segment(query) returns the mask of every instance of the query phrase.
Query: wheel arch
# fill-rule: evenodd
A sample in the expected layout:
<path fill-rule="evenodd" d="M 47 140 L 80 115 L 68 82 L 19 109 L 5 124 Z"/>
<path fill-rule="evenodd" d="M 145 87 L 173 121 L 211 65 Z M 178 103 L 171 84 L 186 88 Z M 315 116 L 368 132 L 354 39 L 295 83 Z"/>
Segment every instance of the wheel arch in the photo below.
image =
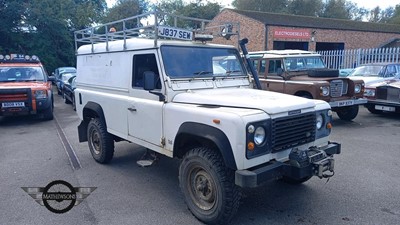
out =
<path fill-rule="evenodd" d="M 307 98 L 314 99 L 314 96 L 308 91 L 302 90 L 297 91 L 294 95 L 296 96 L 303 97 Z"/>
<path fill-rule="evenodd" d="M 79 142 L 84 142 L 88 140 L 87 133 L 87 127 L 89 123 L 92 118 L 99 118 L 104 124 L 107 128 L 107 126 L 102 107 L 97 103 L 93 102 L 88 102 L 84 107 L 82 111 L 82 117 L 83 119 L 78 127 L 78 132 Z"/>
<path fill-rule="evenodd" d="M 197 146 L 206 146 L 217 150 L 221 155 L 226 166 L 229 168 L 236 170 L 237 168 L 234 157 L 231 145 L 227 136 L 220 129 L 207 125 L 199 123 L 191 122 L 184 122 L 180 127 L 176 136 L 174 143 L 174 157 L 182 158 L 192 147 Z"/>

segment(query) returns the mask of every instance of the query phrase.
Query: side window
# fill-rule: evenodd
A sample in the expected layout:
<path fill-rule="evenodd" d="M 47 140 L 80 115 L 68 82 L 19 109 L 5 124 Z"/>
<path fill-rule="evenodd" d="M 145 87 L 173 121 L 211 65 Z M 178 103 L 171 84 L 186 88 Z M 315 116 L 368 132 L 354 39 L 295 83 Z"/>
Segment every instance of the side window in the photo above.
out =
<path fill-rule="evenodd" d="M 393 65 L 389 65 L 388 67 L 387 65 L 387 68 L 386 72 L 385 77 L 389 77 L 394 76 L 394 75 L 396 71 L 395 72 L 395 67 Z"/>
<path fill-rule="evenodd" d="M 258 67 L 259 61 L 258 60 L 254 60 L 253 63 L 255 70 L 258 71 Z"/>
<path fill-rule="evenodd" d="M 266 61 L 267 60 L 261 60 L 260 68 L 259 72 L 261 73 L 265 73 Z"/>
<path fill-rule="evenodd" d="M 155 54 L 142 54 L 140 55 L 134 55 L 133 60 L 133 72 L 132 87 L 141 88 L 145 87 L 144 86 L 144 78 L 143 76 L 145 71 L 151 71 L 155 73 L 156 75 L 156 87 L 157 89 L 161 89 L 161 83 L 159 77 L 159 73 L 156 59 Z"/>
<path fill-rule="evenodd" d="M 277 73 L 278 69 L 281 68 L 282 68 L 281 65 L 281 60 L 270 60 L 269 62 L 268 73 Z"/>

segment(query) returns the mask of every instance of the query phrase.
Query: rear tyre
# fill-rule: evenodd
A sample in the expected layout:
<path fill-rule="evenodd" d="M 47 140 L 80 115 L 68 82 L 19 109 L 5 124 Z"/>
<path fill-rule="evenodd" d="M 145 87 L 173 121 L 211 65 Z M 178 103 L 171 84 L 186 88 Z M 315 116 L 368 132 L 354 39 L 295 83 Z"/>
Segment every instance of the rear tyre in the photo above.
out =
<path fill-rule="evenodd" d="M 74 94 L 72 96 L 72 106 L 74 111 L 76 111 L 76 104 Z"/>
<path fill-rule="evenodd" d="M 351 106 L 347 106 L 342 108 L 337 111 L 337 114 L 339 118 L 346 121 L 350 121 L 354 119 L 358 115 L 359 107 L 358 105 L 355 105 Z"/>
<path fill-rule="evenodd" d="M 92 118 L 88 125 L 87 133 L 89 148 L 93 158 L 98 162 L 102 164 L 109 163 L 113 157 L 114 151 L 114 141 L 111 134 L 107 133 L 106 126 L 99 118 Z"/>
<path fill-rule="evenodd" d="M 63 97 L 64 103 L 67 104 L 71 103 L 67 98 L 65 93 L 64 92 L 62 93 Z"/>
<path fill-rule="evenodd" d="M 183 193 L 189 209 L 194 216 L 201 221 L 208 224 L 215 224 L 228 223 L 238 210 L 241 196 L 241 192 L 239 187 L 234 184 L 234 171 L 226 167 L 221 157 L 217 152 L 205 147 L 198 147 L 191 150 L 185 155 L 179 169 L 179 175 L 180 187 Z"/>

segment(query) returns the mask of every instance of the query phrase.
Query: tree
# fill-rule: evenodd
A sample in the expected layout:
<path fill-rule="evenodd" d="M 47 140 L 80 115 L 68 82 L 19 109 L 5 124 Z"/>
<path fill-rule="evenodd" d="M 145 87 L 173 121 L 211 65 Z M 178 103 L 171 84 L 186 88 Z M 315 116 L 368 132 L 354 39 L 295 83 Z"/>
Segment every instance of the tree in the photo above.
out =
<path fill-rule="evenodd" d="M 0 19 L 1 23 L 0 30 L 0 54 L 7 54 L 11 52 L 9 51 L 14 51 L 19 49 L 19 43 L 22 38 L 21 31 L 21 26 L 20 22 L 21 22 L 23 16 L 24 8 L 22 2 L 17 0 L 0 0 Z"/>
<path fill-rule="evenodd" d="M 243 10 L 259 11 L 264 12 L 286 13 L 288 12 L 288 8 L 289 0 L 235 0 L 231 3 L 236 9 Z"/>
<path fill-rule="evenodd" d="M 106 16 L 102 19 L 102 22 L 105 23 L 115 21 L 126 18 L 145 13 L 147 10 L 149 6 L 149 4 L 147 0 L 119 0 L 115 5 L 106 12 Z"/>
<path fill-rule="evenodd" d="M 102 20 L 103 23 L 107 23 L 112 22 L 131 17 L 145 13 L 148 9 L 149 4 L 147 0 L 119 0 L 115 5 L 106 12 L 106 16 Z M 127 20 L 124 25 L 121 23 L 117 23 L 110 25 L 117 30 L 123 30 L 123 25 L 126 28 L 133 28 L 142 27 L 143 25 L 141 21 L 131 20 Z M 96 31 L 102 33 L 107 31 L 104 30 L 100 31 Z"/>
<path fill-rule="evenodd" d="M 315 16 L 317 16 L 321 14 L 323 9 L 323 4 L 322 0 L 293 0 L 289 2 L 288 9 L 289 13 L 296 15 Z"/>
<path fill-rule="evenodd" d="M 170 0 L 164 0 L 159 3 L 156 8 L 161 11 L 170 13 L 181 16 L 188 17 L 198 18 L 202 19 L 211 20 L 220 12 L 221 5 L 217 3 L 212 3 L 207 1 L 199 0 L 186 4 L 181 0 L 176 1 Z M 177 26 L 182 27 L 186 27 L 190 29 L 198 28 L 202 25 L 198 22 L 195 22 L 181 19 L 178 22 Z M 165 17 L 162 22 L 170 25 L 174 25 L 174 21 L 167 17 Z"/>
<path fill-rule="evenodd" d="M 33 55 L 38 55 L 48 71 L 53 71 L 56 67 L 65 66 L 71 66 L 75 65 L 75 59 L 73 33 L 74 30 L 84 28 L 90 26 L 101 18 L 106 8 L 106 4 L 105 0 L 94 0 L 90 1 L 84 0 L 7 0 L 0 0 L 0 19 L 3 23 L 0 27 L 0 47 L 1 53 L 5 53 L 6 49 L 10 53 L 17 53 Z"/>
<path fill-rule="evenodd" d="M 347 11 L 350 16 L 351 19 L 357 21 L 361 21 L 368 15 L 368 11 L 367 9 L 362 7 L 360 8 L 358 7 L 356 3 L 350 2 L 346 2 L 345 6 Z"/>
<path fill-rule="evenodd" d="M 394 11 L 392 17 L 388 19 L 388 23 L 391 23 L 400 25 L 400 4 L 399 4 L 395 6 Z"/>
<path fill-rule="evenodd" d="M 327 18 L 348 19 L 351 19 L 351 16 L 349 12 L 346 8 L 346 1 L 344 0 L 328 0 L 325 5 L 324 8 L 323 13 L 319 16 Z"/>

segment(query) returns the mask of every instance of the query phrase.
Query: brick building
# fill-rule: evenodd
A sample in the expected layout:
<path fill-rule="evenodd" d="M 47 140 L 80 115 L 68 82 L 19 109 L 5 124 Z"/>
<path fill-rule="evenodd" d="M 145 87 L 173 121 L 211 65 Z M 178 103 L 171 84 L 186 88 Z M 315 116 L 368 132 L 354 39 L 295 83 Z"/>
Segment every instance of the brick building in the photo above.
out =
<path fill-rule="evenodd" d="M 373 23 L 348 20 L 323 18 L 293 15 L 229 9 L 223 9 L 213 20 L 213 22 L 240 23 L 240 38 L 248 38 L 249 42 L 248 47 L 250 51 L 289 49 L 297 49 L 317 51 L 368 48 L 393 47 L 400 47 L 400 25 Z M 222 38 L 218 38 L 213 42 L 224 44 L 237 44 L 237 37 L 233 36 L 229 42 Z"/>

